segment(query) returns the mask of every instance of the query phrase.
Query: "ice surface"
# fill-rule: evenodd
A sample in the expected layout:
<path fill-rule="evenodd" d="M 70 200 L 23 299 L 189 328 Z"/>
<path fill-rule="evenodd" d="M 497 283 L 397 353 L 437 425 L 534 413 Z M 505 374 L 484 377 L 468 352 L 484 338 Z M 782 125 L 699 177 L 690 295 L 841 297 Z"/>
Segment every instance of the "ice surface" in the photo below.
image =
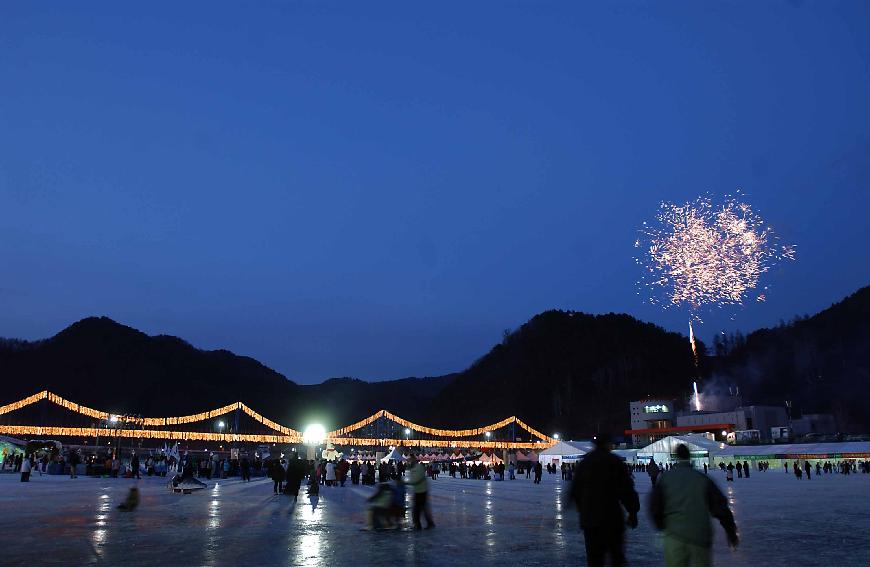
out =
<path fill-rule="evenodd" d="M 210 482 L 209 488 L 190 495 L 173 494 L 166 488 L 165 479 L 95 479 L 37 475 L 28 483 L 19 483 L 17 475 L 0 474 L 0 565 L 122 565 L 423 565 L 428 564 L 585 565 L 585 557 L 576 512 L 561 505 L 565 484 L 556 475 L 545 475 L 541 486 L 523 478 L 504 482 L 452 479 L 444 475 L 430 483 L 436 530 L 419 532 L 361 532 L 365 521 L 365 497 L 373 490 L 367 486 L 323 487 L 315 510 L 302 495 L 295 507 L 290 497 L 273 495 L 271 481 L 257 480 L 245 485 L 236 480 Z M 729 495 L 741 535 L 741 546 L 735 553 L 727 549 L 720 526 L 716 525 L 715 557 L 716 565 L 867 564 L 870 559 L 870 475 L 824 475 L 801 481 L 780 471 L 768 471 L 727 485 L 717 472 L 714 477 Z M 626 551 L 632 566 L 662 565 L 661 544 L 644 512 L 638 529 L 627 533 Z M 115 509 L 135 483 L 141 488 L 141 504 L 136 511 L 126 514 Z M 643 506 L 650 488 L 647 476 L 638 474 L 636 482 Z"/>

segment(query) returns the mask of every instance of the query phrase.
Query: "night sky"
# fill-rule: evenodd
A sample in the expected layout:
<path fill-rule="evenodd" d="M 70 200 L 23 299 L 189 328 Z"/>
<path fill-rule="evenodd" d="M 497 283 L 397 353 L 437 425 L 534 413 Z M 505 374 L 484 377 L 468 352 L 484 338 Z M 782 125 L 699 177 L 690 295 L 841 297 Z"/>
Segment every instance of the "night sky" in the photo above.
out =
<path fill-rule="evenodd" d="M 724 194 L 739 188 L 785 242 L 796 243 L 799 257 L 768 275 L 768 302 L 709 316 L 697 332 L 706 341 L 721 329 L 746 331 L 820 310 L 870 282 L 867 216 L 870 206 L 870 3 L 866 2 L 745 2 L 385 3 L 123 3 L 5 2 L 0 5 L 0 337 L 45 338 L 86 315 L 106 315 L 146 332 L 179 335 L 200 348 L 226 348 L 258 359 L 300 383 L 346 375 L 374 380 L 461 371 L 501 339 L 502 332 L 549 308 L 626 313 L 686 333 L 686 315 L 645 305 L 637 294 L 633 244 L 642 221 L 652 218 L 661 200 L 685 201 L 703 193 Z"/>

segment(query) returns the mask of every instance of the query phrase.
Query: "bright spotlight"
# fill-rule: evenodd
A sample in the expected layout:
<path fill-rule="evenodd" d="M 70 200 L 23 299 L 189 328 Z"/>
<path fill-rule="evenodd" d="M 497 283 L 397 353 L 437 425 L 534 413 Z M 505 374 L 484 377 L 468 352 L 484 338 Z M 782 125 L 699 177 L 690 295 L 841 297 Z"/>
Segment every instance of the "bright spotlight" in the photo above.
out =
<path fill-rule="evenodd" d="M 557 440 L 560 439 L 560 435 L 558 433 L 554 433 L 553 436 L 553 438 Z"/>
<path fill-rule="evenodd" d="M 492 437 L 491 436 L 491 432 L 487 431 L 486 430 L 485 435 L 488 438 Z"/>
<path fill-rule="evenodd" d="M 725 430 L 723 430 L 722 433 L 723 436 L 727 436 L 727 431 Z"/>
<path fill-rule="evenodd" d="M 326 436 L 325 428 L 319 424 L 311 424 L 306 427 L 303 433 L 303 443 L 310 445 L 319 445 L 325 440 Z"/>
<path fill-rule="evenodd" d="M 406 435 L 410 435 L 411 432 L 410 428 L 405 428 L 404 432 Z"/>
<path fill-rule="evenodd" d="M 218 427 L 218 428 L 222 429 L 226 426 L 225 425 L 224 421 L 218 421 L 217 425 Z"/>
<path fill-rule="evenodd" d="M 117 415 L 111 415 L 109 419 L 110 422 L 113 423 L 117 423 L 118 419 L 119 419 Z"/>

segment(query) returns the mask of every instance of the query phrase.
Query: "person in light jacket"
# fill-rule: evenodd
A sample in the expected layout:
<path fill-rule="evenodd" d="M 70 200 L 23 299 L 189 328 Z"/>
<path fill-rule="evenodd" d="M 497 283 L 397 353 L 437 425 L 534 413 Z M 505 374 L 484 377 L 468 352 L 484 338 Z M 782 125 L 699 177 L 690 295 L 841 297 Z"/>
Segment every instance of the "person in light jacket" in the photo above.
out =
<path fill-rule="evenodd" d="M 25 455 L 22 461 L 20 471 L 21 469 L 21 482 L 29 482 L 32 467 L 31 460 L 29 456 Z"/>
<path fill-rule="evenodd" d="M 692 469 L 688 447 L 681 443 L 677 448 L 678 464 L 661 478 L 652 491 L 649 502 L 649 511 L 656 529 L 664 531 L 664 541 L 665 567 L 708 567 L 711 563 L 713 534 L 710 517 L 717 518 L 725 531 L 730 547 L 736 548 L 738 541 L 737 528 L 726 498 L 710 477 Z"/>

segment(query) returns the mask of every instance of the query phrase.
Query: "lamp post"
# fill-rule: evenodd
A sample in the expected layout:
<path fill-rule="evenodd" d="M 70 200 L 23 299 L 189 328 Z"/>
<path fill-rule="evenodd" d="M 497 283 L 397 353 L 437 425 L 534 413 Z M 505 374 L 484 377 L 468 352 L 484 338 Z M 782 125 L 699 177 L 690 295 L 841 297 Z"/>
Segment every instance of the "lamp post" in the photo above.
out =
<path fill-rule="evenodd" d="M 120 440 L 117 428 L 118 428 L 119 416 L 115 414 L 111 414 L 109 418 L 109 423 L 112 428 L 112 433 L 113 435 L 109 438 L 114 437 L 115 442 L 114 451 L 114 456 L 120 460 L 121 457 L 120 452 Z M 107 429 L 109 426 L 107 424 Z M 111 440 L 109 443 L 111 444 Z"/>
<path fill-rule="evenodd" d="M 315 460 L 315 448 L 321 444 L 322 444 L 326 437 L 326 432 L 324 427 L 319 424 L 312 424 L 307 426 L 303 432 L 303 442 L 308 448 L 308 452 L 307 456 L 308 460 Z"/>

